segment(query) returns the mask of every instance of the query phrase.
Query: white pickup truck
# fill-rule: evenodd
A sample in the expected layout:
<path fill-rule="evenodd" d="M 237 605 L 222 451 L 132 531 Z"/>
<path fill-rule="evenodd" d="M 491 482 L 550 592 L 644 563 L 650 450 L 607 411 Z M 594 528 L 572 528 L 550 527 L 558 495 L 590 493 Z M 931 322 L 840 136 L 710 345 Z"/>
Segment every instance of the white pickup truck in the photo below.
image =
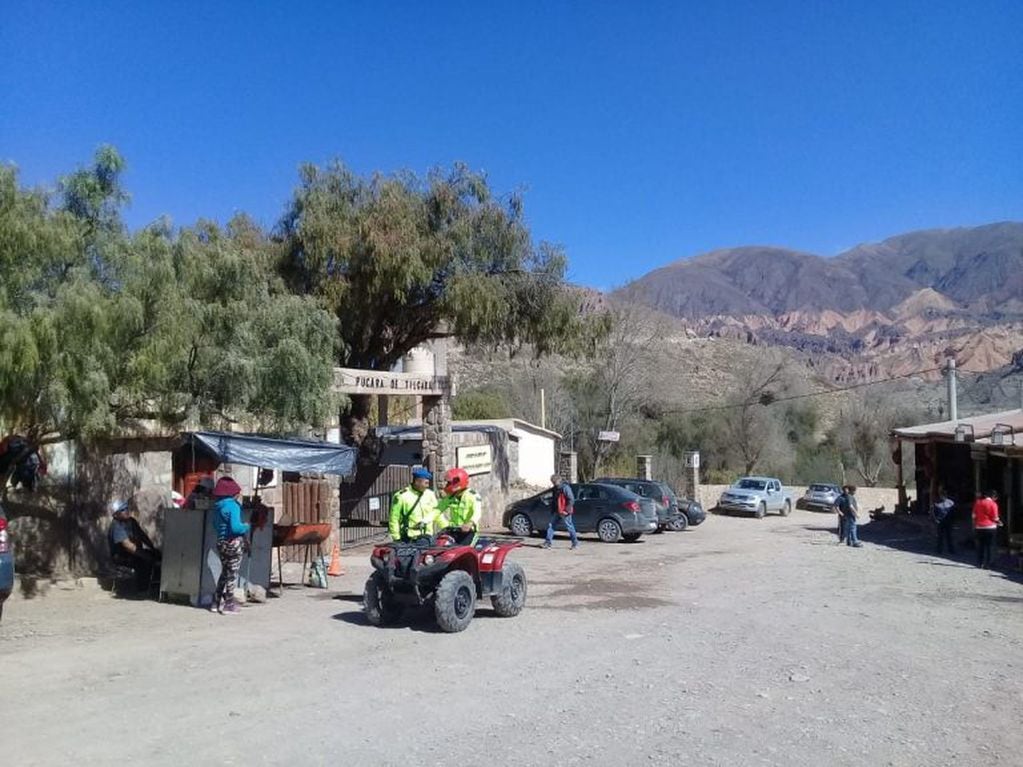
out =
<path fill-rule="evenodd" d="M 723 492 L 717 504 L 718 510 L 753 514 L 756 518 L 762 518 L 769 512 L 777 512 L 786 517 L 792 510 L 794 503 L 792 493 L 786 490 L 778 479 L 766 477 L 745 477 L 738 480 Z"/>

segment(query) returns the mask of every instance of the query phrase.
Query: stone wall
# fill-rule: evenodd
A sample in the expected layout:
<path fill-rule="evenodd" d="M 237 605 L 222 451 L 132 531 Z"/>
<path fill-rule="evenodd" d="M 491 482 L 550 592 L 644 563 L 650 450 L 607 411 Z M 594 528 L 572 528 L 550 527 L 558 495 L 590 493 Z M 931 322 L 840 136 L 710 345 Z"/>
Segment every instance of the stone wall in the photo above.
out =
<path fill-rule="evenodd" d="M 10 519 L 18 572 L 61 577 L 101 573 L 108 565 L 107 530 L 110 522 L 109 503 L 115 499 L 130 499 L 135 503 L 137 518 L 159 546 L 162 528 L 161 509 L 169 502 L 172 479 L 170 441 L 155 438 L 109 441 L 89 446 L 61 443 L 44 449 L 50 469 L 34 493 L 10 489 L 6 506 Z"/>

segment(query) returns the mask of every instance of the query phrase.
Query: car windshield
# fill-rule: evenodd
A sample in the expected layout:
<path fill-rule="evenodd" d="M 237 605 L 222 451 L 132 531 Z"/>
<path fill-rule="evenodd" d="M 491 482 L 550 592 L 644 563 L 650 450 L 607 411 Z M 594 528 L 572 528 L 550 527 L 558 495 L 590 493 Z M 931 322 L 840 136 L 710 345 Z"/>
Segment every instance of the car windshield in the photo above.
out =
<path fill-rule="evenodd" d="M 836 486 L 823 484 L 812 484 L 809 489 L 814 492 L 824 493 L 829 492 L 837 492 L 838 488 Z"/>
<path fill-rule="evenodd" d="M 766 483 L 764 480 L 744 479 L 738 481 L 734 486 L 735 488 L 745 490 L 764 490 L 766 487 Z"/>

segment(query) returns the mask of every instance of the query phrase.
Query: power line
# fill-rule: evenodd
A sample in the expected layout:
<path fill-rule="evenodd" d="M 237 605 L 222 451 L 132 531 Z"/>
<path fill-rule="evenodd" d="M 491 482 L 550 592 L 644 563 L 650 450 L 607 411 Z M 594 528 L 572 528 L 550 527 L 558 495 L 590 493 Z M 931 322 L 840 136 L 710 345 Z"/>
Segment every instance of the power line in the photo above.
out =
<path fill-rule="evenodd" d="M 830 395 L 915 377 L 943 371 L 942 367 L 928 369 L 877 380 L 858 383 L 838 388 L 774 398 L 767 402 L 752 401 L 722 405 L 704 406 L 696 408 L 667 409 L 660 412 L 671 414 L 682 414 L 717 411 L 742 408 L 751 405 L 761 404 L 769 406 L 777 403 Z"/>

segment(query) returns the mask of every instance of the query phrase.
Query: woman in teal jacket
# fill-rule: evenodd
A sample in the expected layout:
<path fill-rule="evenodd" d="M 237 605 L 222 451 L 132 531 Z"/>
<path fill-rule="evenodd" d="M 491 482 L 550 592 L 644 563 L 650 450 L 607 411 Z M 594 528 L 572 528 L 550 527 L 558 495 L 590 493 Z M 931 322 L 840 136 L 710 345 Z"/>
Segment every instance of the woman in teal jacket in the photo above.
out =
<path fill-rule="evenodd" d="M 250 532 L 250 525 L 241 520 L 241 507 L 236 497 L 241 494 L 241 488 L 233 478 L 225 476 L 218 480 L 212 494 L 216 500 L 213 515 L 214 524 L 217 534 L 217 548 L 222 567 L 213 602 L 210 609 L 225 615 L 237 614 L 240 610 L 234 597 L 246 535 Z"/>

